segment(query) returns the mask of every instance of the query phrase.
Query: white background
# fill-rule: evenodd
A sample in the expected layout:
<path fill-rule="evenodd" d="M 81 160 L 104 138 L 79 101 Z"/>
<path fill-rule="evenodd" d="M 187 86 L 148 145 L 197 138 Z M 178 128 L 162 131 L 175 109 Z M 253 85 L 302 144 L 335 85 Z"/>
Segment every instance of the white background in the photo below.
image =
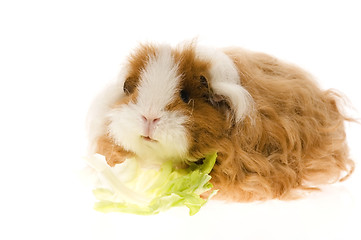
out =
<path fill-rule="evenodd" d="M 316 192 L 304 199 L 290 202 L 273 201 L 245 204 L 212 201 L 193 217 L 189 217 L 186 209 L 176 209 L 154 216 L 147 217 L 121 214 L 102 214 L 92 210 L 93 199 L 90 189 L 82 184 L 77 175 L 83 164 L 82 157 L 86 150 L 85 116 L 91 100 L 99 90 L 117 74 L 119 65 L 127 54 L 140 42 L 149 41 L 174 44 L 197 37 L 200 43 L 218 47 L 235 46 L 268 53 L 299 65 L 312 73 L 324 88 L 335 88 L 347 95 L 354 108 L 349 114 L 359 118 L 361 106 L 360 87 L 361 51 L 360 42 L 361 8 L 356 1 L 248 1 L 153 1 L 0 1 L 0 149 L 0 239 L 361 239 L 360 226 L 360 185 L 361 171 L 359 167 L 361 148 L 359 144 L 361 130 L 358 124 L 347 124 L 347 133 L 352 157 L 357 163 L 356 172 L 347 182 L 326 187 L 323 192 Z"/>

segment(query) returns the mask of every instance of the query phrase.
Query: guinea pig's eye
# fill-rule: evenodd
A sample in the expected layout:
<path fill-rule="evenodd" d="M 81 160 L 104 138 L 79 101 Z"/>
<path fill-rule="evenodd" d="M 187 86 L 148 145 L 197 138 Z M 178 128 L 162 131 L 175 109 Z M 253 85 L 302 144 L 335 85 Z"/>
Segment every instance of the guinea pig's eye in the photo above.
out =
<path fill-rule="evenodd" d="M 204 87 L 208 88 L 208 82 L 206 78 L 206 76 L 205 78 L 202 74 L 200 77 L 200 81 L 201 85 L 206 86 Z"/>
<path fill-rule="evenodd" d="M 134 81 L 130 78 L 129 78 L 124 82 L 123 89 L 124 93 L 128 95 L 132 93 L 134 90 L 135 86 Z"/>
<path fill-rule="evenodd" d="M 126 83 L 124 83 L 123 88 L 124 94 L 125 92 L 128 96 L 129 92 L 129 91 L 127 87 Z"/>
<path fill-rule="evenodd" d="M 190 97 L 189 98 L 189 93 L 187 91 L 183 89 L 183 90 L 180 91 L 180 96 L 183 102 L 185 103 L 189 103 Z"/>

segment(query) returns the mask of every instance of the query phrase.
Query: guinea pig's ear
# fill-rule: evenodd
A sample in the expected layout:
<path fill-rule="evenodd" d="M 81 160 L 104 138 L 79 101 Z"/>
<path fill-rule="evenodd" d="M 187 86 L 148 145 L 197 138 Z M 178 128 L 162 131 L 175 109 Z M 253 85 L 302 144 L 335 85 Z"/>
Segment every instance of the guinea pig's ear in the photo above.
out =
<path fill-rule="evenodd" d="M 229 104 L 233 112 L 236 122 L 240 121 L 248 114 L 252 111 L 253 107 L 253 100 L 251 96 L 247 90 L 241 85 L 240 77 L 236 67 L 232 60 L 223 52 L 221 50 L 201 47 L 197 47 L 197 57 L 210 62 L 209 77 L 209 81 L 212 91 L 218 99 L 225 99 Z"/>
<path fill-rule="evenodd" d="M 215 82 L 211 87 L 217 99 L 223 100 L 223 97 L 230 104 L 232 111 L 233 109 L 235 119 L 237 122 L 242 120 L 245 116 L 251 112 L 253 108 L 253 100 L 251 96 L 247 90 L 238 84 L 223 82 Z"/>

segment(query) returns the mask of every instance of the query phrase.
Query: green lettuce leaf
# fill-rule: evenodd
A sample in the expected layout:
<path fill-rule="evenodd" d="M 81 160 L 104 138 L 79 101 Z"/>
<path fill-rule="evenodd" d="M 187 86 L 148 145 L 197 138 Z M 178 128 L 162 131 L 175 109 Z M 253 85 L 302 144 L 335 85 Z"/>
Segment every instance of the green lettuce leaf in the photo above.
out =
<path fill-rule="evenodd" d="M 93 190 L 94 195 L 98 201 L 95 205 L 95 209 L 102 212 L 120 212 L 147 215 L 155 214 L 173 207 L 187 206 L 190 215 L 196 214 L 200 209 L 217 191 L 213 191 L 207 199 L 200 198 L 201 194 L 212 189 L 213 185 L 209 181 L 211 178 L 210 173 L 216 161 L 217 153 L 206 156 L 202 164 L 191 163 L 187 169 L 175 169 L 172 165 L 171 161 L 165 163 L 158 169 L 152 169 L 142 168 L 139 164 L 136 159 L 127 159 L 124 163 L 111 167 L 107 165 L 104 157 L 97 154 L 93 157 L 88 159 L 88 163 L 97 173 L 99 181 L 98 187 Z"/>

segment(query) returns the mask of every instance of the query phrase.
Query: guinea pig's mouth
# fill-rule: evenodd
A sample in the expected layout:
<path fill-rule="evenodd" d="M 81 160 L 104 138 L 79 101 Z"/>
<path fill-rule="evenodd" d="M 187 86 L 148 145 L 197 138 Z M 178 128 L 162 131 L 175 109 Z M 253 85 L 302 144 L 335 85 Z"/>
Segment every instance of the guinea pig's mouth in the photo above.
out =
<path fill-rule="evenodd" d="M 152 137 L 146 136 L 141 136 L 142 139 L 148 142 L 159 142 L 157 140 L 150 138 Z"/>

